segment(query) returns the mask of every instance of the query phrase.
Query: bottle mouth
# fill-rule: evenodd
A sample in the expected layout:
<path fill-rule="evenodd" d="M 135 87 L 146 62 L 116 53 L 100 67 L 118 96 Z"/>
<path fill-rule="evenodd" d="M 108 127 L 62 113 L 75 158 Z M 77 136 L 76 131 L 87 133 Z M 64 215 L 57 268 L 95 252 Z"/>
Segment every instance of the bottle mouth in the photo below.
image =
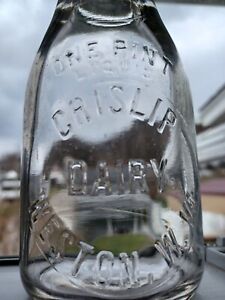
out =
<path fill-rule="evenodd" d="M 112 27 L 120 26 L 129 24 L 134 21 L 134 19 L 140 18 L 140 14 L 138 8 L 131 2 L 127 0 L 96 0 L 94 1 L 82 1 L 78 6 L 78 10 L 81 15 L 85 18 L 87 23 L 92 24 L 97 26 Z"/>

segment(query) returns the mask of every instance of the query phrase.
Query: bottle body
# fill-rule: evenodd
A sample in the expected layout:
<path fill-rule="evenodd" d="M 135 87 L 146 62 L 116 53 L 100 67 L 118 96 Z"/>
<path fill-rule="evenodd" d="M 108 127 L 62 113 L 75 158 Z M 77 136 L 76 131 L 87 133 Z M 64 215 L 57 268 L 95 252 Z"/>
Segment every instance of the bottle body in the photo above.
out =
<path fill-rule="evenodd" d="M 22 205 L 22 258 L 21 269 L 23 281 L 31 294 L 51 299 L 69 299 L 78 296 L 108 299 L 169 299 L 188 298 L 196 288 L 201 276 L 203 264 L 203 253 L 201 223 L 201 210 L 199 198 L 197 165 L 192 112 L 188 87 L 174 45 L 162 28 L 150 28 L 136 2 L 130 5 L 130 1 L 117 1 L 124 5 L 108 17 L 109 12 L 116 4 L 106 0 L 96 1 L 96 5 L 74 5 L 68 21 L 55 31 L 55 36 L 42 46 L 37 63 L 33 69 L 28 87 L 25 118 Z M 151 5 L 145 6 L 146 14 L 158 22 L 156 9 Z M 163 46 L 160 37 L 168 39 Z M 103 13 L 99 15 L 97 9 L 103 8 Z M 94 6 L 96 11 L 89 12 Z"/>

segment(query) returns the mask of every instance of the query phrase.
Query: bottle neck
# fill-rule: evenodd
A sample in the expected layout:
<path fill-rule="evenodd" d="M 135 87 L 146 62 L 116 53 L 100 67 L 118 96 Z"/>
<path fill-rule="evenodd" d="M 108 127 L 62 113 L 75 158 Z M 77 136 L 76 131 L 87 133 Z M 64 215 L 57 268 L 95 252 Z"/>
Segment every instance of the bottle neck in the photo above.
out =
<path fill-rule="evenodd" d="M 129 24 L 134 20 L 140 18 L 142 9 L 146 7 L 155 7 L 155 3 L 154 0 L 58 0 L 57 7 L 60 10 L 64 12 L 63 15 L 68 16 L 73 9 L 77 10 L 80 15 L 85 18 L 87 23 L 102 26 L 117 26 Z"/>
<path fill-rule="evenodd" d="M 135 1 L 125 0 L 91 0 L 85 1 L 74 1 L 77 2 L 76 6 L 80 14 L 85 18 L 87 23 L 90 23 L 94 25 L 105 26 L 119 26 L 131 23 L 134 19 L 134 18 L 138 17 L 139 13 L 138 7 L 135 5 Z"/>

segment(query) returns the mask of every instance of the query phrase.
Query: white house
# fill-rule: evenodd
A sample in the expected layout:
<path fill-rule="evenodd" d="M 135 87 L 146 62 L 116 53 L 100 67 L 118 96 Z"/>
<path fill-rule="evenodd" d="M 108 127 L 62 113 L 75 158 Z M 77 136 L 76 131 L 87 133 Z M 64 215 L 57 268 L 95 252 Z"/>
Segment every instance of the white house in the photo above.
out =
<path fill-rule="evenodd" d="M 223 85 L 204 105 L 200 110 L 199 114 L 200 121 L 203 131 L 197 135 L 197 144 L 198 152 L 200 167 L 203 169 L 208 166 L 222 166 L 225 162 L 225 85 Z"/>

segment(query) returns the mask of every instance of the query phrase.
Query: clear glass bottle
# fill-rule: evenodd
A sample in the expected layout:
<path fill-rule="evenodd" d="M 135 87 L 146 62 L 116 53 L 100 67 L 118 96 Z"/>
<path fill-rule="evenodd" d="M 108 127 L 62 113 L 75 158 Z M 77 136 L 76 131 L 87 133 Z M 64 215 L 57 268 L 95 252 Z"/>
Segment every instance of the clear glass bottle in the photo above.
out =
<path fill-rule="evenodd" d="M 21 274 L 25 287 L 33 297 L 49 299 L 86 299 L 90 298 L 105 299 L 190 299 L 199 283 L 203 269 L 203 245 L 194 123 L 192 106 L 188 84 L 176 49 L 152 1 L 142 0 L 65 0 L 58 3 L 53 19 L 37 55 L 29 80 L 25 108 L 22 187 L 21 238 Z"/>

